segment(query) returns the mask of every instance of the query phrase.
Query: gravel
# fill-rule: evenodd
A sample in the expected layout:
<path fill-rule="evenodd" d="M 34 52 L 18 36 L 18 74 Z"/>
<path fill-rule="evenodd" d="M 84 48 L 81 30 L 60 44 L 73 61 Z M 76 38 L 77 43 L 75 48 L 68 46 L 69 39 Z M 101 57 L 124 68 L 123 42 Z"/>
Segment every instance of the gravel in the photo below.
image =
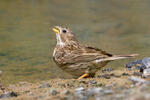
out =
<path fill-rule="evenodd" d="M 17 97 L 18 96 L 15 92 L 11 91 L 10 92 L 6 92 L 6 93 L 0 95 L 0 99 L 13 97 Z"/>

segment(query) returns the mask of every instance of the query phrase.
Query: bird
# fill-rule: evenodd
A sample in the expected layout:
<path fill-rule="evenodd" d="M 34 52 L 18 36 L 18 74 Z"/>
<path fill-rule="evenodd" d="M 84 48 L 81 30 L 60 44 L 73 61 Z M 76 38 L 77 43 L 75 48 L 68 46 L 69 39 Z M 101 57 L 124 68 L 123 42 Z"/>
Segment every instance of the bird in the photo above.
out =
<path fill-rule="evenodd" d="M 51 29 L 56 33 L 56 38 L 57 42 L 53 52 L 53 59 L 57 66 L 59 67 L 66 72 L 76 77 L 78 79 L 76 80 L 81 80 L 83 78 L 90 77 L 94 77 L 96 72 L 101 69 L 105 66 L 111 61 L 113 61 L 119 59 L 129 58 L 137 56 L 138 54 L 120 55 L 114 55 L 98 48 L 90 46 L 80 44 L 78 40 L 76 39 L 75 35 L 69 28 L 60 26 L 53 26 L 55 27 Z"/>

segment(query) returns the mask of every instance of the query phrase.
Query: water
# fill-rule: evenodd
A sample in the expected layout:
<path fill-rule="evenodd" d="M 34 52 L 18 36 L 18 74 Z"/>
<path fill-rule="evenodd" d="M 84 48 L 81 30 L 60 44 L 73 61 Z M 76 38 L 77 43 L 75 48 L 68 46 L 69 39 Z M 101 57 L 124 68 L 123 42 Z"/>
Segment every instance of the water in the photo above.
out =
<path fill-rule="evenodd" d="M 3 72 L 2 81 L 6 84 L 15 83 L 21 81 L 28 81 L 35 82 L 37 81 L 60 77 L 63 78 L 70 78 L 70 76 L 58 68 L 55 64 L 52 59 L 52 53 L 56 43 L 55 34 L 50 30 L 53 26 L 58 25 L 69 26 L 76 35 L 80 42 L 95 46 L 103 49 L 114 54 L 125 54 L 136 53 L 140 54 L 139 58 L 150 56 L 150 5 L 150 0 L 127 0 L 123 1 L 117 0 L 73 0 L 10 0 L 0 0 L 0 68 Z M 117 67 L 121 67 L 130 60 L 122 60 L 113 62 L 108 66 Z"/>

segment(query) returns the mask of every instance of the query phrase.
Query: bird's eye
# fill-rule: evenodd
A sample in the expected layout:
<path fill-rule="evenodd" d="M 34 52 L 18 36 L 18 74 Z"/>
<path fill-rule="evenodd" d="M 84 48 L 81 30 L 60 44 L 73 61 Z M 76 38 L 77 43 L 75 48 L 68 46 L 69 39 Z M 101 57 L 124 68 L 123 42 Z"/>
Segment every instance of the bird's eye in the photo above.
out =
<path fill-rule="evenodd" d="M 68 32 L 66 30 L 62 30 L 63 34 L 64 33 Z"/>

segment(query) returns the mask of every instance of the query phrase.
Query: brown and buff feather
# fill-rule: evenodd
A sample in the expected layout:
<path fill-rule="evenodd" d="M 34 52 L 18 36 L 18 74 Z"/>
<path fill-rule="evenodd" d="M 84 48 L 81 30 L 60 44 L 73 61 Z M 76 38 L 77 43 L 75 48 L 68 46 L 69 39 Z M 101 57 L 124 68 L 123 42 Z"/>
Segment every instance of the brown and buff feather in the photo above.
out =
<path fill-rule="evenodd" d="M 59 26 L 55 27 L 59 30 L 59 33 L 56 34 L 57 38 L 57 44 L 54 50 L 53 54 L 53 58 L 56 63 L 60 68 L 69 73 L 73 75 L 78 77 L 88 72 L 89 76 L 93 76 L 95 73 L 97 71 L 106 65 L 108 62 L 119 59 L 130 58 L 136 56 L 137 56 L 137 54 L 125 55 L 114 55 L 106 52 L 100 49 L 88 46 L 84 46 L 78 43 L 78 42 L 74 35 L 68 28 L 64 28 Z M 65 32 L 67 33 L 63 33 L 63 30 L 67 31 Z M 61 42 L 63 43 L 60 43 Z M 61 45 L 62 44 L 64 45 Z"/>

